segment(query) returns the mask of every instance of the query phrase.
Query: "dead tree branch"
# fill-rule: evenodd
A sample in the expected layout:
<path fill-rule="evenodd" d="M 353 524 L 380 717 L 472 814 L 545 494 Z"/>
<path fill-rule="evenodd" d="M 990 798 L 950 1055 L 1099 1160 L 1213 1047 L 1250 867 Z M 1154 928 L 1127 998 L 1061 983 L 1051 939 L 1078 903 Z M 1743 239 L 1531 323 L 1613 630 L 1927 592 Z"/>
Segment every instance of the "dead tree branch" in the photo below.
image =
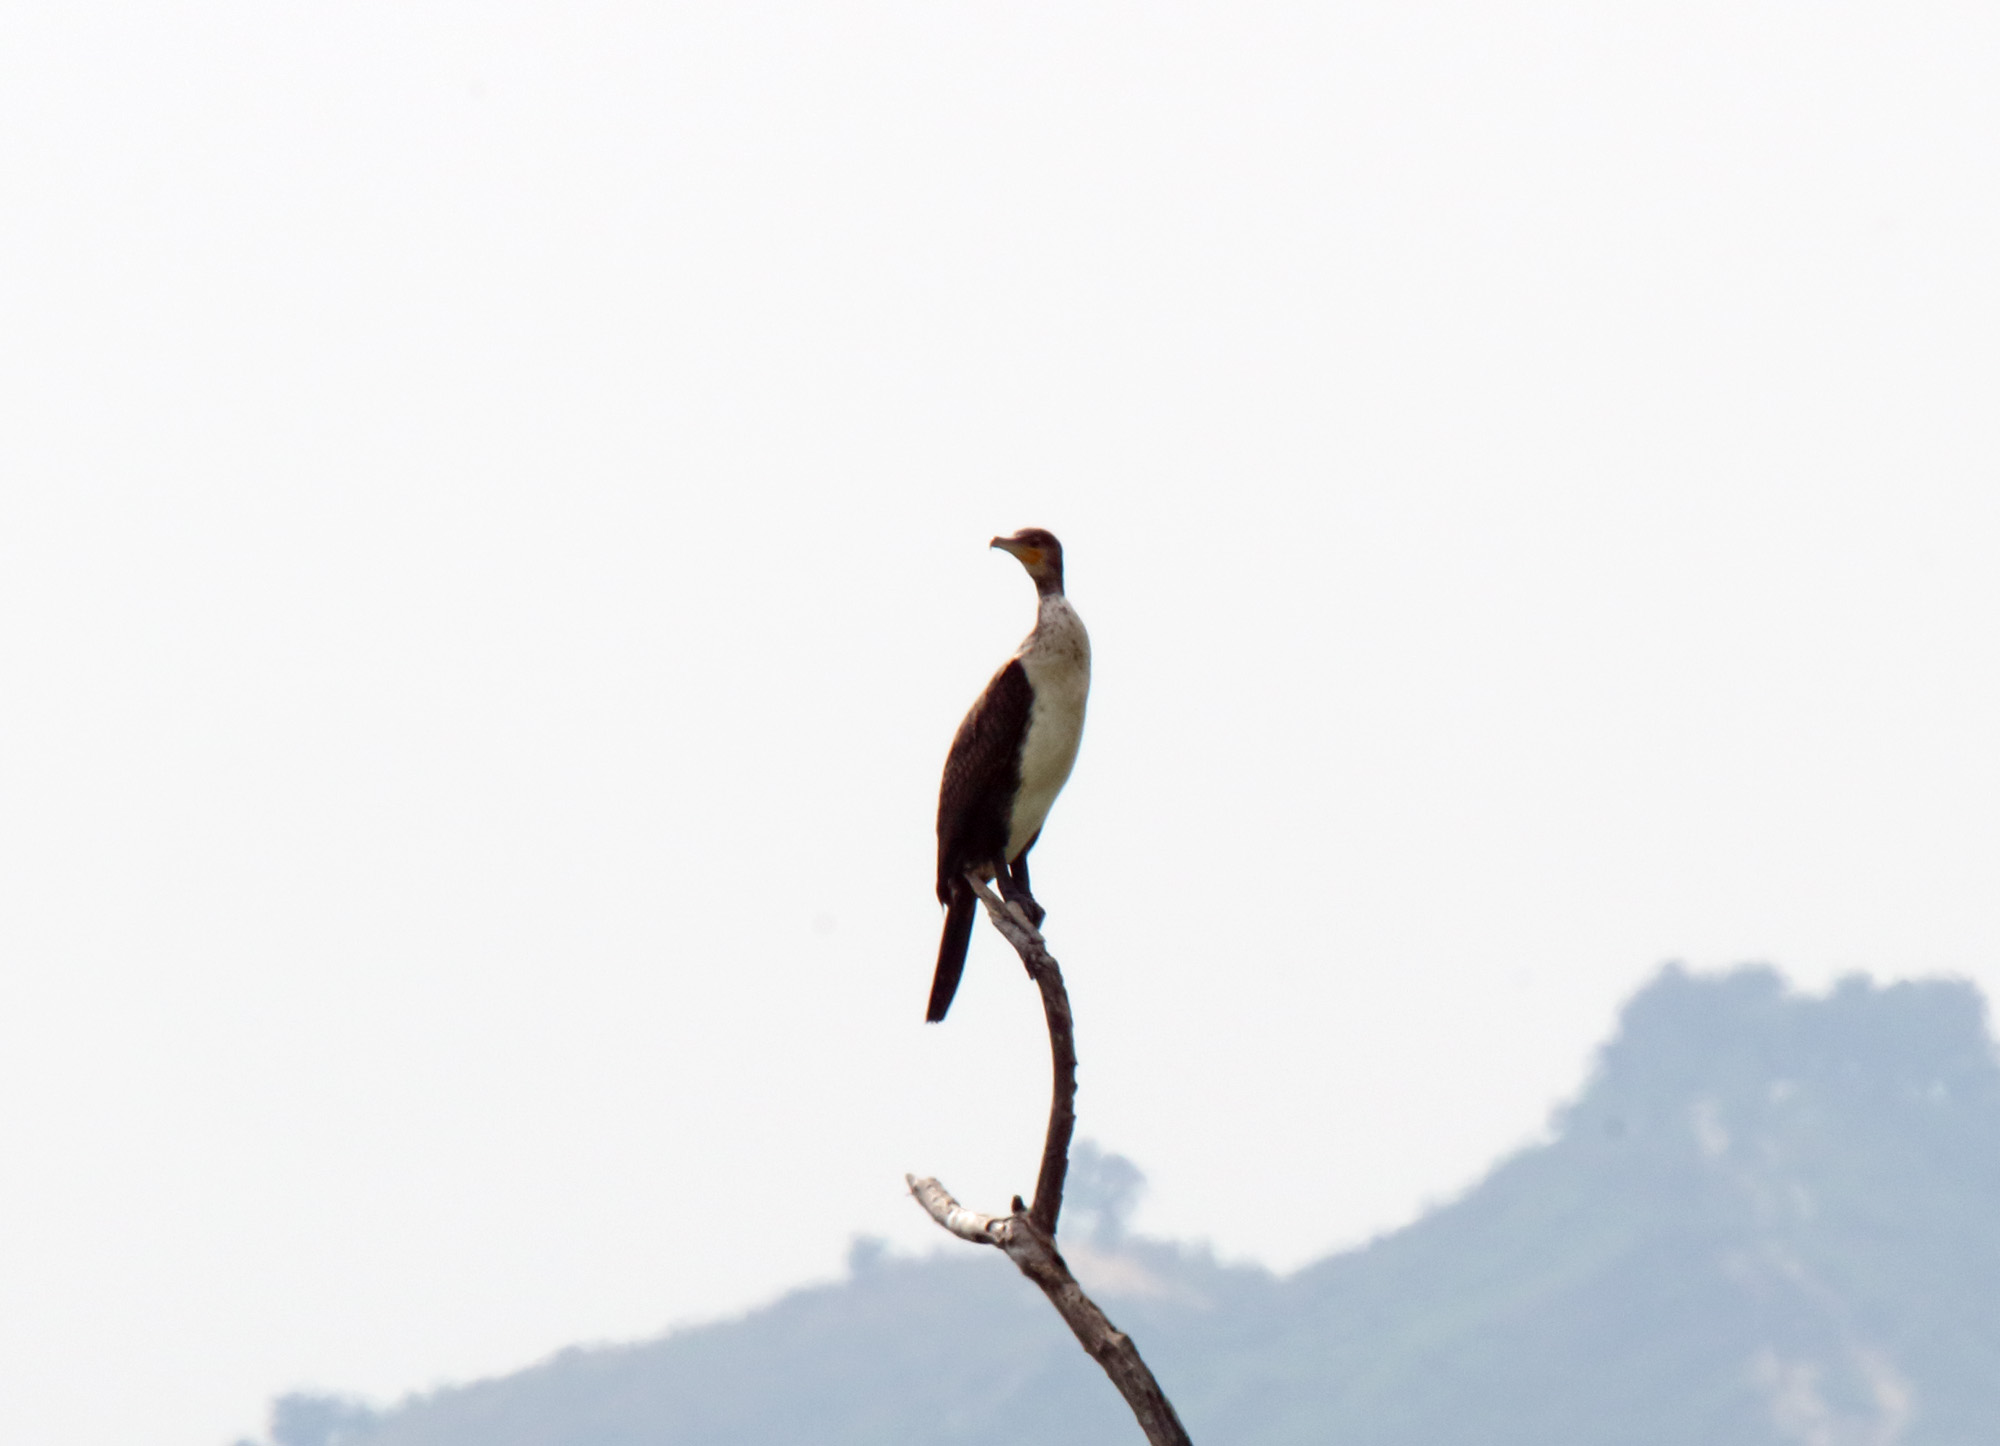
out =
<path fill-rule="evenodd" d="M 1056 1247 L 1055 1237 L 1075 1120 L 1076 1063 L 1072 1017 L 1060 969 L 1037 930 L 1014 903 L 1004 902 L 974 879 L 991 921 L 1014 948 L 1041 991 L 1050 1036 L 1053 1080 L 1049 1124 L 1032 1208 L 1016 1197 L 1010 1214 L 994 1217 L 966 1209 L 936 1179 L 905 1176 L 912 1194 L 939 1225 L 962 1239 L 999 1248 L 1046 1295 L 1087 1352 L 1101 1366 L 1131 1407 L 1151 1446 L 1192 1446 L 1173 1408 L 1128 1336 L 1117 1330 L 1079 1285 Z"/>

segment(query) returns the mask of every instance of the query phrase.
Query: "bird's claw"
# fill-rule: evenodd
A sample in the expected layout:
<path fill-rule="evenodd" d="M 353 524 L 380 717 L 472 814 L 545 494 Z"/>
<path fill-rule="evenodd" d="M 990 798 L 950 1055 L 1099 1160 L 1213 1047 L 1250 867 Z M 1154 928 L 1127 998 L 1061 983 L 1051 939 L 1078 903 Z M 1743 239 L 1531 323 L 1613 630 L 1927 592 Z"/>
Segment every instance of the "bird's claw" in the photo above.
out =
<path fill-rule="evenodd" d="M 1038 943 L 1044 942 L 1038 926 L 1046 916 L 1044 910 L 1026 892 L 1009 889 L 1003 883 L 1001 892 L 996 893 L 994 888 L 976 874 L 968 871 L 965 877 L 979 898 L 995 913 L 1005 912 L 1029 931 Z"/>

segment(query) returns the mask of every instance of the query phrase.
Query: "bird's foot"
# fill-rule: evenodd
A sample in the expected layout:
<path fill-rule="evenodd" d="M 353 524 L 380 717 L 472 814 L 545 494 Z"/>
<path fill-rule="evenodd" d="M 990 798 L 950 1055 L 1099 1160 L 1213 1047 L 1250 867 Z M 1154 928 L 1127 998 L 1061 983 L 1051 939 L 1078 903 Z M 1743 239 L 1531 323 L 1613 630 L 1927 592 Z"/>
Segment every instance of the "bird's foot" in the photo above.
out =
<path fill-rule="evenodd" d="M 1003 874 L 996 882 L 1001 894 L 1030 925 L 1038 930 L 1046 915 L 1045 911 L 1035 900 L 1023 881 Z"/>
<path fill-rule="evenodd" d="M 1006 888 L 1003 884 L 1001 897 L 1010 913 L 1032 933 L 1038 942 L 1042 941 L 1040 926 L 1046 916 L 1045 911 L 1025 890 Z"/>
<path fill-rule="evenodd" d="M 1039 924 L 1046 914 L 1030 896 L 1011 892 L 996 894 L 988 882 L 969 871 L 965 876 L 980 899 L 995 913 L 1006 913 L 1028 930 L 1038 943 L 1044 942 L 1039 930 Z"/>
<path fill-rule="evenodd" d="M 1030 900 L 1007 899 L 1003 901 L 1010 914 L 1030 932 L 1038 943 L 1045 942 L 1039 930 L 1039 924 L 1044 912 Z"/>

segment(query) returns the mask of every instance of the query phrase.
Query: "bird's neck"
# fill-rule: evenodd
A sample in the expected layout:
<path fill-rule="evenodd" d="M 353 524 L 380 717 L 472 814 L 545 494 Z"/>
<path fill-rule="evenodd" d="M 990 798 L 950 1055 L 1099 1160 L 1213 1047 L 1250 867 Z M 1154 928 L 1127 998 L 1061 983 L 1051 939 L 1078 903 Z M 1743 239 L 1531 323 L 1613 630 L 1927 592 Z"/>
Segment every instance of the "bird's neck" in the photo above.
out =
<path fill-rule="evenodd" d="M 1052 644 L 1056 640 L 1080 632 L 1082 624 L 1074 608 L 1063 593 L 1058 590 L 1041 594 L 1035 626 L 1023 644 L 1024 649 L 1034 649 Z"/>

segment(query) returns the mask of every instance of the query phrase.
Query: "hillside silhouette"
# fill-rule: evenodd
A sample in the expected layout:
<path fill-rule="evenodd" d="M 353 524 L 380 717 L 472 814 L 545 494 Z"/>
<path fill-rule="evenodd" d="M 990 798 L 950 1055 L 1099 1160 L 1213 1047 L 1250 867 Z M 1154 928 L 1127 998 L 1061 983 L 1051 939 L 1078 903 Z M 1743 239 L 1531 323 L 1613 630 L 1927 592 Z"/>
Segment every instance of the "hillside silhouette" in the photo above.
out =
<path fill-rule="evenodd" d="M 1138 1172 L 1116 1156 L 1082 1153 L 1063 1245 L 1084 1282 L 1141 1346 L 1198 1442 L 1277 1446 L 1988 1446 L 2000 1438 L 2000 1075 L 1978 992 L 1964 982 L 1842 983 L 1823 998 L 1795 994 L 1768 968 L 1700 978 L 1669 967 L 1629 1003 L 1583 1094 L 1556 1117 L 1552 1139 L 1513 1154 L 1463 1196 L 1404 1229 L 1286 1276 L 1216 1261 L 1206 1250 L 1125 1235 Z M 1119 1398 L 1042 1300 L 996 1252 L 969 1249 L 909 1260 L 859 1241 L 844 1282 L 797 1291 L 745 1317 L 626 1346 L 570 1350 L 523 1372 L 373 1409 L 333 1397 L 289 1396 L 273 1406 L 272 1446 L 725 1446 L 753 1443 L 1044 1443 L 1071 1446 L 1142 1439 Z"/>

